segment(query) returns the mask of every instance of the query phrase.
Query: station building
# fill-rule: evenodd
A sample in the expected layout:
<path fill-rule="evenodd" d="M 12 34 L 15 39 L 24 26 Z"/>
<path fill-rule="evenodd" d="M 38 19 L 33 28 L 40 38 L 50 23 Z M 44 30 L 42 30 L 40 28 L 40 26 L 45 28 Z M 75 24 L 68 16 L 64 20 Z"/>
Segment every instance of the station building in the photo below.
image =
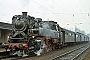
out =
<path fill-rule="evenodd" d="M 10 28 L 12 28 L 12 24 L 0 22 L 0 44 L 8 42 L 7 41 L 7 39 L 12 29 Z"/>

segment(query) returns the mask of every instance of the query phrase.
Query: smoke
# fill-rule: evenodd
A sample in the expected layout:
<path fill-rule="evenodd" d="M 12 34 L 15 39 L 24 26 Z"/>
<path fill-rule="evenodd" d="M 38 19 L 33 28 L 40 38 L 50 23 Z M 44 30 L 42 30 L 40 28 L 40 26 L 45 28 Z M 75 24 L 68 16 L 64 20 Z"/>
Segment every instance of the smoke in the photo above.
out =
<path fill-rule="evenodd" d="M 19 0 L 20 4 L 22 8 L 25 8 L 29 6 L 30 0 Z"/>
<path fill-rule="evenodd" d="M 50 28 L 50 27 L 48 23 L 44 23 L 42 24 L 43 28 L 51 29 Z"/>

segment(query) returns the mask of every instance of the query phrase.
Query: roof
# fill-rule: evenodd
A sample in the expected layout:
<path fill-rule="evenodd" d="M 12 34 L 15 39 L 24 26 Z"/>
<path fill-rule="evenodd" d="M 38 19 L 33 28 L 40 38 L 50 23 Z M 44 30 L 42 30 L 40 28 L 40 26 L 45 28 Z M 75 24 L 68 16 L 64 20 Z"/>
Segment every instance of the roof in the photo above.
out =
<path fill-rule="evenodd" d="M 0 29 L 3 29 L 12 30 L 12 24 L 1 22 L 0 23 Z"/>
<path fill-rule="evenodd" d="M 69 30 L 61 27 L 61 31 L 67 31 L 65 32 L 76 33 L 74 32 Z"/>

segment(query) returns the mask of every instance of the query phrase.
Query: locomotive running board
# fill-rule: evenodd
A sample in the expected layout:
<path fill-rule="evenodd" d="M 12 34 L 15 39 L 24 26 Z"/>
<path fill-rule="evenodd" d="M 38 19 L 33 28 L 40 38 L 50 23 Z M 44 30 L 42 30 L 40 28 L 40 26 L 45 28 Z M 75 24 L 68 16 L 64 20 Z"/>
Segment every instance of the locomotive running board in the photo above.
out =
<path fill-rule="evenodd" d="M 13 39 L 25 39 L 23 38 L 10 38 Z"/>

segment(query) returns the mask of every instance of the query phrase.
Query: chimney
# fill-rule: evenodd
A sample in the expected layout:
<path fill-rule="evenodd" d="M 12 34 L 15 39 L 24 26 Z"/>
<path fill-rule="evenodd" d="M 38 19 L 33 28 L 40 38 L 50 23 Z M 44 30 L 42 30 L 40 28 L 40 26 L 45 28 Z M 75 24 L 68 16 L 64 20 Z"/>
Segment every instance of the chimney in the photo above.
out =
<path fill-rule="evenodd" d="M 24 16 L 27 16 L 27 12 L 22 12 L 23 17 Z"/>

